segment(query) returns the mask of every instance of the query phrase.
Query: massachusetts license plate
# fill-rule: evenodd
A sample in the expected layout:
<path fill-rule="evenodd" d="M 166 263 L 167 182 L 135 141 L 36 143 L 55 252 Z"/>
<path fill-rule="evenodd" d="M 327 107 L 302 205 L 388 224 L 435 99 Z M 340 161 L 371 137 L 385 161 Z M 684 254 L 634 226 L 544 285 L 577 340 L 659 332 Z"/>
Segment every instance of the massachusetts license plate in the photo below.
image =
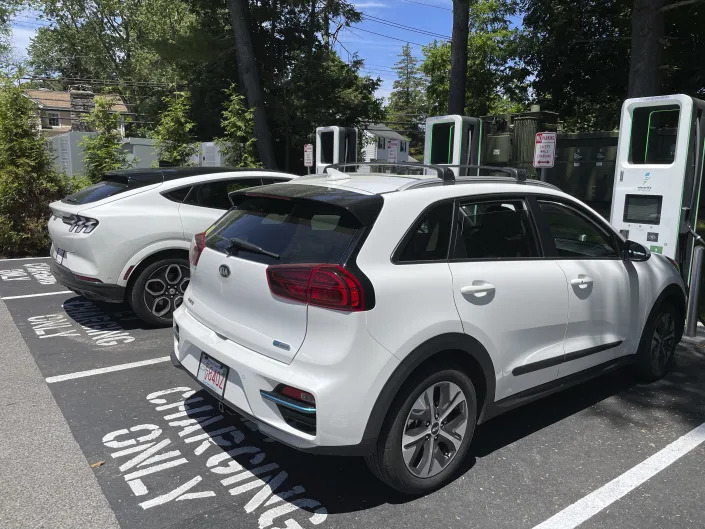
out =
<path fill-rule="evenodd" d="M 62 264 L 66 256 L 66 251 L 56 247 L 54 257 L 55 261 L 59 264 Z"/>
<path fill-rule="evenodd" d="M 205 386 L 223 398 L 225 386 L 227 380 L 229 368 L 202 352 L 201 354 L 199 368 L 197 376 L 197 380 Z"/>

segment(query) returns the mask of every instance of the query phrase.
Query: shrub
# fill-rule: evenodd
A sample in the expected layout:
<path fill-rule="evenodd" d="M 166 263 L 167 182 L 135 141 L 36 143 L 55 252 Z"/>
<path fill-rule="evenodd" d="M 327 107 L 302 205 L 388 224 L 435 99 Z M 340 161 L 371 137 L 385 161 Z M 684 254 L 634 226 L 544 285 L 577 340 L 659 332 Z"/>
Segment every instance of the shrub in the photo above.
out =
<path fill-rule="evenodd" d="M 94 183 L 98 182 L 106 171 L 129 167 L 127 160 L 127 153 L 122 147 L 121 135 L 119 130 L 120 120 L 120 114 L 111 111 L 114 105 L 113 98 L 106 96 L 96 96 L 94 108 L 85 120 L 98 134 L 87 136 L 79 142 L 84 149 L 84 161 L 86 168 L 86 176 Z"/>
<path fill-rule="evenodd" d="M 47 204 L 64 196 L 67 187 L 65 178 L 54 170 L 45 139 L 39 135 L 36 104 L 23 95 L 22 89 L 10 79 L 0 79 L 0 254 L 8 256 L 25 256 L 46 253 L 49 243 L 46 226 L 50 212 Z"/>

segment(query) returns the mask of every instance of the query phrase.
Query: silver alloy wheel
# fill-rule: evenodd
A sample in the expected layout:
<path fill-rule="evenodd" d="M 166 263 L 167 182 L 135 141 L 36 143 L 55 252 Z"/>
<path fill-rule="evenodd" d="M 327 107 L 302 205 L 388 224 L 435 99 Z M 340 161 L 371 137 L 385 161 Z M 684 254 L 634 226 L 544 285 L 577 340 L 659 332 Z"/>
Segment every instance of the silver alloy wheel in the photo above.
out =
<path fill-rule="evenodd" d="M 468 423 L 468 408 L 465 393 L 455 384 L 448 381 L 436 382 L 423 391 L 415 401 L 406 419 L 401 442 L 402 455 L 408 470 L 414 475 L 421 478 L 429 478 L 441 472 L 455 456 L 463 441 Z"/>
<path fill-rule="evenodd" d="M 160 318 L 168 318 L 174 310 L 180 306 L 183 301 L 183 296 L 185 291 L 188 286 L 190 278 L 190 270 L 184 266 L 172 263 L 161 267 L 155 270 L 150 276 L 145 283 L 144 294 L 144 301 L 147 308 L 156 316 Z"/>
<path fill-rule="evenodd" d="M 670 312 L 661 313 L 655 323 L 651 346 L 651 360 L 653 369 L 657 373 L 662 373 L 674 353 L 675 345 L 675 322 L 673 316 Z"/>

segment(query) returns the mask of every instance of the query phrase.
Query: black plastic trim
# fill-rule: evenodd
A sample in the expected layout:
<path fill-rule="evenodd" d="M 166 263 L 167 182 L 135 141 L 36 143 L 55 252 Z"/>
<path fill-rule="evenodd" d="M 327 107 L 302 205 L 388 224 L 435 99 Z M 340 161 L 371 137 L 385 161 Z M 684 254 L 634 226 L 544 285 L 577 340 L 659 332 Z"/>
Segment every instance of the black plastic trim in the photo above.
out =
<path fill-rule="evenodd" d="M 561 356 L 547 359 L 523 365 L 512 370 L 512 375 L 517 376 L 533 372 L 550 367 L 568 362 L 605 351 L 617 347 L 622 344 L 622 340 L 580 350 L 565 354 Z"/>
<path fill-rule="evenodd" d="M 66 267 L 57 263 L 52 259 L 50 262 L 50 270 L 52 274 L 57 280 L 61 284 L 78 294 L 92 300 L 102 301 L 110 303 L 122 303 L 125 299 L 125 287 L 113 284 L 109 284 L 85 281 L 78 279 L 73 272 Z"/>
<path fill-rule="evenodd" d="M 452 351 L 467 355 L 480 366 L 485 384 L 485 397 L 483 401 L 483 410 L 478 410 L 479 423 L 483 422 L 483 413 L 488 404 L 494 401 L 496 380 L 494 366 L 488 353 L 482 345 L 474 338 L 468 335 L 460 333 L 447 333 L 433 338 L 420 345 L 408 355 L 403 360 L 389 378 L 377 398 L 369 417 L 363 436 L 363 443 L 375 443 L 389 411 L 398 395 L 400 390 L 409 377 L 421 364 L 437 354 Z"/>
<path fill-rule="evenodd" d="M 631 354 L 605 362 L 593 367 L 549 382 L 529 389 L 510 396 L 493 403 L 489 403 L 485 408 L 484 422 L 497 416 L 554 393 L 602 375 L 613 370 L 632 364 L 635 360 L 635 355 Z"/>

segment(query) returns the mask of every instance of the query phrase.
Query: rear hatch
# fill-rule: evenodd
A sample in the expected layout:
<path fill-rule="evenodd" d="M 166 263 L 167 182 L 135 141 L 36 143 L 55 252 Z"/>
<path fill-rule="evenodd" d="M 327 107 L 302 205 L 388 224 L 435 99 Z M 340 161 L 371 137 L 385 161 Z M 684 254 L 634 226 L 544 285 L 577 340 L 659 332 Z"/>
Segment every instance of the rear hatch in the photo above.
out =
<path fill-rule="evenodd" d="M 188 309 L 194 316 L 223 337 L 259 353 L 286 363 L 291 362 L 301 346 L 306 336 L 308 307 L 306 303 L 282 298 L 273 294 L 269 287 L 266 270 L 269 265 L 306 264 L 342 264 L 359 241 L 366 227 L 372 224 L 381 208 L 382 200 L 379 195 L 364 195 L 351 192 L 331 193 L 326 188 L 310 189 L 317 186 L 278 184 L 235 196 L 236 205 L 207 232 L 205 246 L 191 279 Z M 254 245 L 277 257 L 231 245 L 233 238 Z M 311 199 L 314 195 L 324 200 Z"/>

